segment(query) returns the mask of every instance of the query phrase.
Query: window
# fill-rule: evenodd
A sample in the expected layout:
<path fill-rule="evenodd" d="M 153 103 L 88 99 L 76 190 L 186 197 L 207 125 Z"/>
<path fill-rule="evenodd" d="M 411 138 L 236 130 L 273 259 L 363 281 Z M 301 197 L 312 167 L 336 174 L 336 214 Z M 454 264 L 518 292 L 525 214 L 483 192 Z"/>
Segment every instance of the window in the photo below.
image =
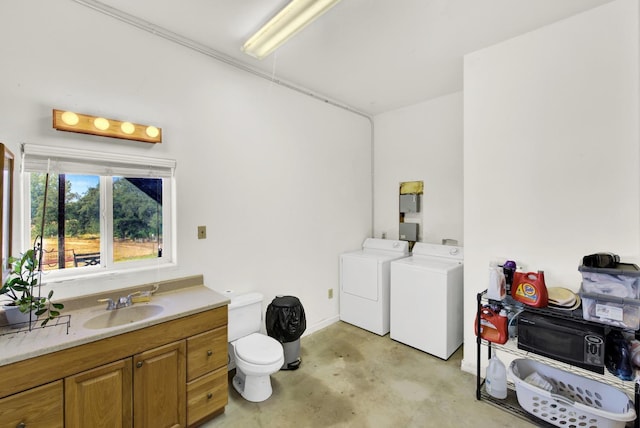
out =
<path fill-rule="evenodd" d="M 171 262 L 172 247 L 171 216 L 173 177 L 175 161 L 40 146 L 25 144 L 23 148 L 23 176 L 26 220 L 25 237 L 32 246 L 41 235 L 43 252 L 42 261 L 44 270 L 55 276 L 73 276 L 94 272 L 100 269 L 114 271 L 136 267 L 152 266 Z"/>

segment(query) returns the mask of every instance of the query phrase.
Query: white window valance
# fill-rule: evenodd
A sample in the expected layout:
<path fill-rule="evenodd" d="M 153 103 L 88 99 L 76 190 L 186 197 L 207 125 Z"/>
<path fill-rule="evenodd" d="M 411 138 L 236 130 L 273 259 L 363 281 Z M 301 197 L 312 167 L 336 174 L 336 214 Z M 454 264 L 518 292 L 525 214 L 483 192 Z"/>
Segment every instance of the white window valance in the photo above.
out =
<path fill-rule="evenodd" d="M 176 160 L 129 155 L 118 153 L 109 153 L 90 150 L 31 144 L 22 144 L 22 172 L 39 172 L 84 174 L 88 175 L 109 176 L 170 178 L 174 176 Z"/>

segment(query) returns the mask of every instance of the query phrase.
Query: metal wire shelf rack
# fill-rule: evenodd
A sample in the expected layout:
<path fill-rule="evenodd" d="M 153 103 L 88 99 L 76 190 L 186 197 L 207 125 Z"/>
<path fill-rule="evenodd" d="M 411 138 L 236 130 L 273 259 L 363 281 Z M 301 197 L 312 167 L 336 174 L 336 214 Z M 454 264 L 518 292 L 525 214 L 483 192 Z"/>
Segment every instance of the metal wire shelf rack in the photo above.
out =
<path fill-rule="evenodd" d="M 41 329 L 57 327 L 66 329 L 66 334 L 69 334 L 71 315 L 61 315 L 53 319 L 43 326 L 37 323 L 42 322 L 36 319 L 30 321 L 10 324 L 0 324 L 0 336 L 19 334 Z"/>

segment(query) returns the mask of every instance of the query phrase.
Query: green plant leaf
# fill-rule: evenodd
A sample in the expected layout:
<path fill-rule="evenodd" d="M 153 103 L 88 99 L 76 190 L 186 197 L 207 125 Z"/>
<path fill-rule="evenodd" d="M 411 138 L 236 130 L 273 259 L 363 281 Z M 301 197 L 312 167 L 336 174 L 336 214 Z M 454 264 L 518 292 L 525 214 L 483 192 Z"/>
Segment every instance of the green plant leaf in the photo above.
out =
<path fill-rule="evenodd" d="M 36 294 L 39 296 L 33 296 L 34 287 L 38 286 L 39 280 L 39 262 L 37 256 L 41 254 L 32 248 L 23 253 L 20 257 L 9 256 L 9 261 L 11 268 L 9 276 L 0 289 L 0 295 L 6 295 L 12 299 L 14 305 L 18 307 L 21 312 L 26 313 L 33 311 L 37 317 L 43 315 L 47 317 L 42 323 L 43 327 L 50 320 L 60 315 L 59 310 L 63 309 L 64 305 L 51 302 L 54 291 L 50 290 L 46 297 L 40 297 L 39 289 Z"/>

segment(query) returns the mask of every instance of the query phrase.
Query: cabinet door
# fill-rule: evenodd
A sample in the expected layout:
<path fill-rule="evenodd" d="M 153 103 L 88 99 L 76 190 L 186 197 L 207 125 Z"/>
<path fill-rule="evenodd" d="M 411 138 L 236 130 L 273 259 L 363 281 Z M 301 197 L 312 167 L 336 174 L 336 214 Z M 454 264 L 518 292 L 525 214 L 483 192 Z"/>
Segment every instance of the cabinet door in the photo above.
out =
<path fill-rule="evenodd" d="M 134 428 L 163 428 L 186 427 L 186 344 L 184 340 L 147 351 L 133 356 L 134 368 Z"/>
<path fill-rule="evenodd" d="M 65 420 L 67 428 L 80 428 L 91 427 L 117 428 L 132 427 L 132 367 L 131 358 L 128 358 L 65 378 Z"/>
<path fill-rule="evenodd" d="M 63 415 L 63 388 L 62 381 L 57 381 L 51 383 L 0 399 L 0 428 L 14 428 L 21 426 L 32 428 L 61 428 L 64 426 Z"/>

